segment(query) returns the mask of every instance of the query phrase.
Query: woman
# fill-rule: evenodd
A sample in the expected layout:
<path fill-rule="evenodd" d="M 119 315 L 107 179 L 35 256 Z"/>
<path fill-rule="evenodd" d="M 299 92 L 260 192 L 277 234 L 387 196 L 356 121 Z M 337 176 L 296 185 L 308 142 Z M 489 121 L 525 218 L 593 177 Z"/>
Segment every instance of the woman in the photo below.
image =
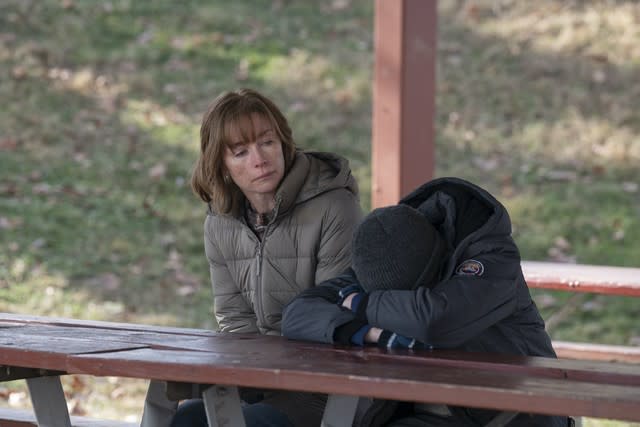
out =
<path fill-rule="evenodd" d="M 193 191 L 209 206 L 204 228 L 205 251 L 209 262 L 214 296 L 214 309 L 220 331 L 281 335 L 282 308 L 302 291 L 343 272 L 350 266 L 350 243 L 353 232 L 361 218 L 357 187 L 346 160 L 334 154 L 305 152 L 296 149 L 291 130 L 284 116 L 273 102 L 256 91 L 244 89 L 219 95 L 204 115 L 200 134 L 201 148 L 191 181 Z M 243 410 L 248 425 L 320 425 L 325 396 L 292 392 L 267 392 L 265 399 L 257 403 L 245 405 Z M 172 426 L 194 425 L 192 416 L 199 415 L 204 421 L 204 409 L 201 401 L 190 401 L 180 406 Z"/>

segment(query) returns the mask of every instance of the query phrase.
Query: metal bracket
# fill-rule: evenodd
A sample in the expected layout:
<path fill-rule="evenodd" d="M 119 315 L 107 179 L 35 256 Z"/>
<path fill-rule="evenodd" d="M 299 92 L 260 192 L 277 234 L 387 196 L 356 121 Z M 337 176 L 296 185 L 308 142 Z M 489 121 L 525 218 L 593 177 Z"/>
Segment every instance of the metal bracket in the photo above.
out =
<path fill-rule="evenodd" d="M 47 376 L 57 376 L 67 374 L 63 371 L 58 371 L 35 368 L 16 367 L 14 366 L 0 365 L 0 382 L 17 380 L 31 378 Z"/>

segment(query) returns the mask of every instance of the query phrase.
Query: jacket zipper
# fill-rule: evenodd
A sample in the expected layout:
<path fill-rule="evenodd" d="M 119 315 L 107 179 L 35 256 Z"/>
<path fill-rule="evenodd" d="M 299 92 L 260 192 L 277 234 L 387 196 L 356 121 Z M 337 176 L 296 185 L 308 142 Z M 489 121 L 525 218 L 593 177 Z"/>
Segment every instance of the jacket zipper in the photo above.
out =
<path fill-rule="evenodd" d="M 262 326 L 263 328 L 266 323 L 264 316 L 263 304 L 262 285 L 262 264 L 264 241 L 266 238 L 266 229 L 265 234 L 262 241 L 259 241 L 257 249 L 256 257 L 257 267 L 257 271 L 256 298 L 256 316 L 258 320 L 258 326 Z"/>
<path fill-rule="evenodd" d="M 276 206 L 274 210 L 274 215 L 272 221 L 267 226 L 264 232 L 262 240 L 259 239 L 258 248 L 256 256 L 257 266 L 257 282 L 256 291 L 257 295 L 256 304 L 256 315 L 258 322 L 258 326 L 266 327 L 266 323 L 263 306 L 263 292 L 262 287 L 263 283 L 262 276 L 263 249 L 265 245 L 272 225 L 277 217 L 281 199 L 276 199 Z"/>
<path fill-rule="evenodd" d="M 262 270 L 262 263 L 263 247 L 263 243 L 259 241 L 258 246 L 256 253 L 257 269 L 257 277 L 260 278 Z"/>

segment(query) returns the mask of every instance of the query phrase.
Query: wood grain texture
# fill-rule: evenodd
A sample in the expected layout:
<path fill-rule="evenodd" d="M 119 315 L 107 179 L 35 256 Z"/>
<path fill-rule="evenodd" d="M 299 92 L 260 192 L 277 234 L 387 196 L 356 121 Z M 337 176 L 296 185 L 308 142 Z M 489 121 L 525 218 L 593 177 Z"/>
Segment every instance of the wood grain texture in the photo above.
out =
<path fill-rule="evenodd" d="M 106 322 L 52 319 L 41 317 L 0 314 L 0 365 L 55 369 L 77 374 L 112 376 L 296 390 L 348 395 L 364 395 L 378 398 L 459 405 L 515 411 L 578 415 L 640 421 L 640 366 L 626 363 L 543 358 L 443 350 L 427 351 L 390 351 L 374 347 L 352 348 L 286 340 L 282 337 L 218 333 L 180 328 L 158 328 L 148 325 L 117 324 Z"/>
<path fill-rule="evenodd" d="M 525 278 L 529 287 L 569 291 L 574 292 L 587 292 L 611 295 L 618 295 L 640 297 L 640 268 L 585 265 L 527 261 L 522 261 L 522 267 Z"/>

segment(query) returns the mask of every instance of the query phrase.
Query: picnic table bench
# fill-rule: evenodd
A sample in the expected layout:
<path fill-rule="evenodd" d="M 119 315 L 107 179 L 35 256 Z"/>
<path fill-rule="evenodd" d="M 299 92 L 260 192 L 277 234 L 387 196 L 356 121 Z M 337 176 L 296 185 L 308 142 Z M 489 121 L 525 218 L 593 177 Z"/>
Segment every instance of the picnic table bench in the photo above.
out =
<path fill-rule="evenodd" d="M 522 267 L 528 286 L 533 289 L 542 289 L 558 291 L 573 292 L 632 297 L 640 297 L 640 268 L 569 264 L 548 262 L 522 261 Z M 562 341 L 555 340 L 553 345 L 558 357 L 565 358 L 593 360 L 620 361 L 640 363 L 640 347 L 635 346 L 609 345 L 594 343 L 585 343 Z"/>
<path fill-rule="evenodd" d="M 53 427 L 69 427 L 71 424 L 58 375 L 76 374 L 138 378 L 152 380 L 218 384 L 204 391 L 205 404 L 210 418 L 210 425 L 243 425 L 237 386 L 328 393 L 330 397 L 323 421 L 324 426 L 350 426 L 360 396 L 384 399 L 469 406 L 502 410 L 502 420 L 507 420 L 518 412 L 572 415 L 640 421 L 640 368 L 629 363 L 543 358 L 440 350 L 428 351 L 390 351 L 373 347 L 351 348 L 286 340 L 282 337 L 217 333 L 204 330 L 30 316 L 0 313 L 0 380 L 27 379 L 38 424 Z"/>
<path fill-rule="evenodd" d="M 584 292 L 611 295 L 632 296 L 636 297 L 640 296 L 640 268 L 588 265 L 532 261 L 522 261 L 523 273 L 530 288 L 537 288 L 577 292 Z"/>

